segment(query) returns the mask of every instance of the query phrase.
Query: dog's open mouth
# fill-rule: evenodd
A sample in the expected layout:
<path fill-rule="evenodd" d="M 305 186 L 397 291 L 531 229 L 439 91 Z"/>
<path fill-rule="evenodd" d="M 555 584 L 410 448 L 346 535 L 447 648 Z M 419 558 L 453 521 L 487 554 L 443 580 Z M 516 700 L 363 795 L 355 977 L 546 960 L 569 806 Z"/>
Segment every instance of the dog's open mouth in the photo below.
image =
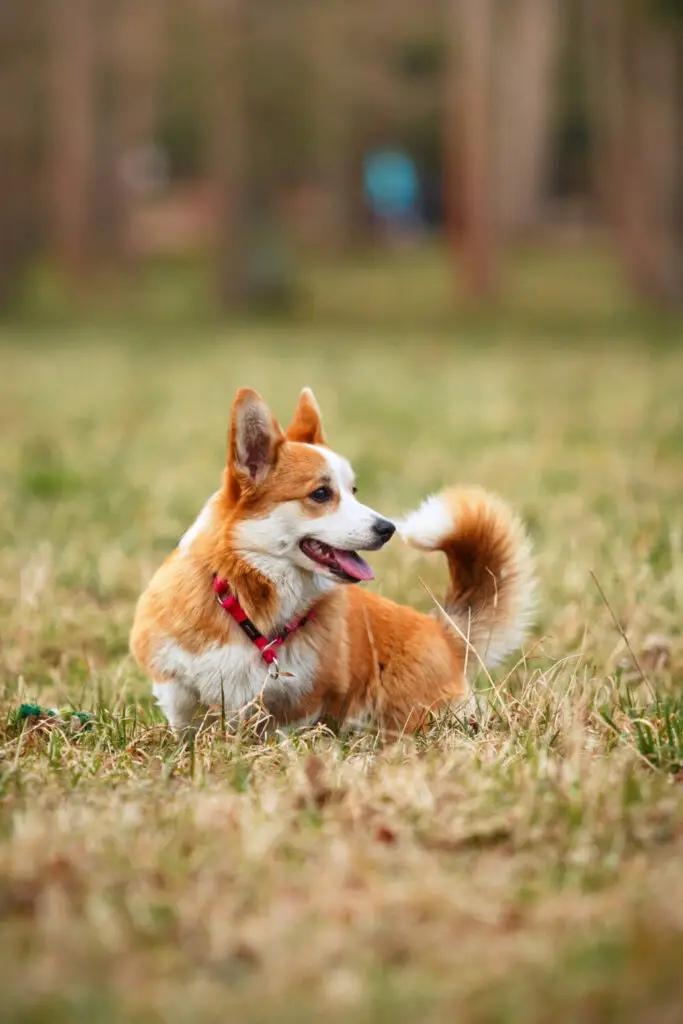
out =
<path fill-rule="evenodd" d="M 374 574 L 368 563 L 355 552 L 336 548 L 312 538 L 306 538 L 300 542 L 300 548 L 307 557 L 321 566 L 326 568 L 336 576 L 345 582 L 367 581 L 374 579 Z"/>

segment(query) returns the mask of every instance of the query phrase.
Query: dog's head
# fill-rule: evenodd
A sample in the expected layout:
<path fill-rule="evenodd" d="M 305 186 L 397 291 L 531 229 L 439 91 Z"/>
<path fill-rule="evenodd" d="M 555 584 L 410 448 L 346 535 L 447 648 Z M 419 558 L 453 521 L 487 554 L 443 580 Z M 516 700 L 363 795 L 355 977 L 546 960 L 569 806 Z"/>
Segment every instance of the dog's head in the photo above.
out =
<path fill-rule="evenodd" d="M 284 433 L 261 397 L 251 389 L 239 389 L 233 405 L 225 485 L 232 513 L 230 517 L 231 545 L 248 562 L 270 578 L 281 578 L 289 569 L 315 575 L 330 582 L 354 583 L 374 578 L 371 568 L 357 552 L 382 548 L 395 532 L 395 525 L 357 499 L 353 472 L 347 460 L 330 450 L 324 439 L 320 412 L 311 390 L 303 390 L 290 426 Z"/>

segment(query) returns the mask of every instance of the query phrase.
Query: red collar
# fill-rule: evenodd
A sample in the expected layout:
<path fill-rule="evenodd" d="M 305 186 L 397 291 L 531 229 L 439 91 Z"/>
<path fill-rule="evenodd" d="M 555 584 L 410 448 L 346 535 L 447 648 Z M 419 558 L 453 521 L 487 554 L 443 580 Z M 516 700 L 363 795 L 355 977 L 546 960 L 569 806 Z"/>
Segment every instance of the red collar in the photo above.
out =
<path fill-rule="evenodd" d="M 228 581 L 213 573 L 213 587 L 218 602 L 234 619 L 253 643 L 258 647 L 265 662 L 269 665 L 276 663 L 276 650 L 284 643 L 288 636 L 314 617 L 314 608 L 296 619 L 279 633 L 269 640 L 261 633 L 247 616 L 236 596 L 232 595 L 229 591 Z"/>

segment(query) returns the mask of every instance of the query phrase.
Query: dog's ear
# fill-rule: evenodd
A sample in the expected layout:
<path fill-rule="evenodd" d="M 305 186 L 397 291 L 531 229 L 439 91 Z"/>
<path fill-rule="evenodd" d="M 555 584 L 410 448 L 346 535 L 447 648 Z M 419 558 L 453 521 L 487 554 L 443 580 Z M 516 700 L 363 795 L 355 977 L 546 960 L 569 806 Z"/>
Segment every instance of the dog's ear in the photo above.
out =
<path fill-rule="evenodd" d="M 277 460 L 279 449 L 284 440 L 282 430 L 266 404 L 257 392 L 247 388 L 240 388 L 237 393 L 232 407 L 230 435 L 228 453 L 228 469 L 241 490 L 259 485 L 264 481 Z"/>
<path fill-rule="evenodd" d="M 318 405 L 311 389 L 303 388 L 301 395 L 292 420 L 286 431 L 286 439 L 290 441 L 302 442 L 311 444 L 322 445 L 326 444 L 323 433 L 321 415 Z"/>

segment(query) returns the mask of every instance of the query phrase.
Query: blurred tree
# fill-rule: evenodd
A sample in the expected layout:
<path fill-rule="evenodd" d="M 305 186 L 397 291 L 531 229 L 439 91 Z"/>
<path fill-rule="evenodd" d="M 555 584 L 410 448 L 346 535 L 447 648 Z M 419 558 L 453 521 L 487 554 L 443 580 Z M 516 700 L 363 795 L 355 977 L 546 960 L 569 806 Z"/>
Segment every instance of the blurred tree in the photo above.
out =
<path fill-rule="evenodd" d="M 246 254 L 250 243 L 253 221 L 253 211 L 249 169 L 249 122 L 247 104 L 247 57 L 249 28 L 248 17 L 248 0 L 204 0 L 204 51 L 207 55 L 205 78 L 209 171 L 216 186 L 217 200 L 217 257 L 216 276 L 219 301 L 226 309 L 247 305 L 252 297 Z"/>
<path fill-rule="evenodd" d="M 102 52 L 100 62 L 105 78 L 103 92 L 100 100 L 96 157 L 95 215 L 99 258 L 125 267 L 133 258 L 127 230 L 131 212 L 147 189 L 154 152 L 154 144 L 165 37 L 164 0 L 147 0 L 142 4 L 134 0 L 116 0 L 101 11 L 99 25 Z M 110 19 L 108 26 L 103 20 L 108 12 Z"/>
<path fill-rule="evenodd" d="M 539 223 L 543 216 L 543 203 L 547 195 L 549 161 L 551 149 L 560 23 L 561 0 L 505 0 L 499 7 L 496 29 L 495 76 L 495 185 L 498 219 L 502 230 L 508 233 L 527 229 Z"/>
<path fill-rule="evenodd" d="M 495 224 L 494 162 L 492 129 L 493 101 L 492 89 L 494 42 L 494 13 L 496 0 L 450 0 L 448 34 L 450 45 L 447 75 L 446 136 L 446 194 L 451 246 L 454 250 L 461 249 L 465 285 L 470 296 L 478 300 L 490 297 L 497 288 L 497 234 Z"/>
<path fill-rule="evenodd" d="M 25 273 L 41 240 L 43 165 L 39 134 L 42 95 L 44 83 L 41 73 L 44 44 L 40 11 L 36 5 L 1 2 L 0 7 L 0 310 L 10 307 L 19 297 Z"/>
<path fill-rule="evenodd" d="M 312 120 L 315 173 L 323 191 L 323 222 L 319 237 L 323 245 L 332 251 L 341 252 L 348 246 L 353 234 L 353 155 L 350 135 L 351 99 L 345 55 L 349 41 L 347 6 L 343 0 L 308 0 L 307 15 L 312 65 Z"/>
<path fill-rule="evenodd" d="M 588 91 L 585 70 L 586 54 L 582 36 L 583 25 L 579 1 L 571 0 L 563 5 L 560 17 L 561 27 L 552 129 L 552 140 L 549 176 L 550 196 L 565 201 L 574 201 L 574 209 L 586 209 L 586 200 L 594 207 L 594 176 L 592 172 L 592 136 Z"/>
<path fill-rule="evenodd" d="M 92 198 L 95 172 L 95 68 L 95 0 L 51 0 L 51 41 L 52 65 L 50 126 L 51 132 L 55 250 L 61 267 L 74 283 L 82 282 L 87 275 L 93 250 Z"/>
<path fill-rule="evenodd" d="M 210 124 L 205 101 L 209 89 L 206 80 L 211 61 L 207 60 L 206 37 L 209 10 L 205 0 L 197 6 L 185 0 L 170 6 L 164 3 L 163 12 L 168 41 L 161 67 L 157 124 L 157 138 L 168 160 L 168 172 L 173 181 L 191 182 L 202 178 L 207 166 L 207 137 Z"/>
<path fill-rule="evenodd" d="M 683 121 L 681 117 L 683 54 L 683 14 L 679 6 L 662 0 L 603 0 L 599 6 L 588 2 L 584 5 L 588 67 L 593 88 L 591 108 L 594 116 L 598 181 L 613 222 L 629 281 L 642 296 L 653 301 L 678 302 L 683 301 Z"/>
<path fill-rule="evenodd" d="M 90 136 L 92 173 L 89 193 L 87 197 L 90 241 L 90 276 L 104 268 L 111 269 L 124 261 L 124 228 L 125 200 L 122 175 L 121 122 L 125 116 L 124 103 L 124 79 L 129 70 L 129 55 L 120 44 L 126 19 L 126 0 L 91 0 L 94 7 L 92 34 L 93 56 L 93 74 L 91 82 L 93 113 L 93 126 Z"/>

